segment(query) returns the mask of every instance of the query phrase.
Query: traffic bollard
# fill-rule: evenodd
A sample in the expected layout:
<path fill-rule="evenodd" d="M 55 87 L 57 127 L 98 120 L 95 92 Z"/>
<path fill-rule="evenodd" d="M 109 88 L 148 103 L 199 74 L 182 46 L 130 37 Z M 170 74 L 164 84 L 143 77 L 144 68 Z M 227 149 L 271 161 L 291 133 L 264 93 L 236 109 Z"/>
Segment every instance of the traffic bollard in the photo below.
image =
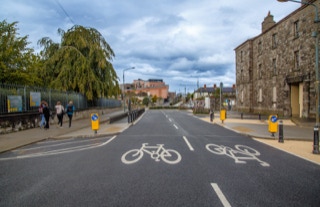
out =
<path fill-rule="evenodd" d="M 284 141 L 283 137 L 284 139 L 283 134 L 283 123 L 281 119 L 279 122 L 279 138 L 278 142 L 281 143 L 285 142 Z"/>
<path fill-rule="evenodd" d="M 243 113 L 241 113 L 241 119 L 243 119 Z"/>
<path fill-rule="evenodd" d="M 213 122 L 213 120 L 214 112 L 210 112 L 210 121 Z"/>
<path fill-rule="evenodd" d="M 313 154 L 319 154 L 319 129 L 317 125 L 314 127 L 314 141 L 313 150 Z"/>
<path fill-rule="evenodd" d="M 261 114 L 259 112 L 258 117 L 260 121 L 261 119 Z"/>

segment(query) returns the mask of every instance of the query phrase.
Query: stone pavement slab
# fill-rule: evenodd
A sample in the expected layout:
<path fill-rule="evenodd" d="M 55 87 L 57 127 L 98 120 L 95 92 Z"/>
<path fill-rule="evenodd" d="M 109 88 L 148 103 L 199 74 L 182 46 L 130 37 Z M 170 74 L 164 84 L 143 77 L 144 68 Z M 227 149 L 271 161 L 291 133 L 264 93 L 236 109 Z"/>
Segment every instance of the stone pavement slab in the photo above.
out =
<path fill-rule="evenodd" d="M 268 124 L 267 120 L 237 119 L 228 118 L 222 123 L 218 116 L 211 123 L 209 116 L 200 116 L 199 118 L 204 121 L 214 124 L 219 124 L 219 125 L 239 133 L 247 135 L 260 142 L 268 145 L 291 154 L 314 163 L 320 166 L 320 154 L 313 154 L 313 128 L 308 127 L 304 127 L 298 126 L 289 120 L 283 120 L 284 134 L 284 143 L 279 143 L 278 138 L 278 134 L 275 134 L 275 137 L 272 137 L 268 131 Z"/>

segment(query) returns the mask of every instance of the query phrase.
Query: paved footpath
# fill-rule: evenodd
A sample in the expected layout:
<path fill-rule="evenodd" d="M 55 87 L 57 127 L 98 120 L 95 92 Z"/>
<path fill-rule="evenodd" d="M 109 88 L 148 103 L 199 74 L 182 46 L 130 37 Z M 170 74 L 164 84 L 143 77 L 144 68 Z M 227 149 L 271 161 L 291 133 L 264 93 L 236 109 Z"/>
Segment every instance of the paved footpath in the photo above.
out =
<path fill-rule="evenodd" d="M 65 115 L 62 128 L 58 127 L 56 119 L 54 124 L 50 124 L 50 128 L 48 130 L 40 129 L 39 127 L 21 131 L 5 134 L 0 134 L 0 153 L 15 149 L 23 146 L 41 141 L 48 139 L 63 139 L 81 137 L 97 137 L 110 135 L 114 135 L 120 133 L 133 124 L 127 122 L 125 118 L 110 124 L 110 118 L 118 115 L 124 112 L 122 111 L 112 111 L 112 112 L 99 116 L 99 129 L 96 134 L 92 129 L 91 122 L 91 118 L 73 120 L 70 129 L 68 126 L 68 119 Z"/>
<path fill-rule="evenodd" d="M 313 127 L 309 126 L 303 126 L 305 127 L 298 126 L 289 120 L 283 120 L 283 130 L 284 142 L 279 144 L 279 136 L 277 132 L 273 138 L 268 130 L 268 120 L 248 119 L 244 119 L 228 118 L 222 123 L 219 116 L 215 116 L 212 123 L 210 120 L 209 116 L 198 116 L 201 120 L 222 126 L 242 134 L 247 135 L 255 139 L 255 140 L 271 146 L 278 149 L 294 155 L 312 162 L 316 164 L 320 165 L 320 154 L 313 154 Z"/>
<path fill-rule="evenodd" d="M 268 131 L 268 125 L 267 120 L 227 118 L 222 124 L 218 116 L 215 117 L 212 123 L 207 115 L 195 116 L 202 120 L 213 124 L 217 124 L 242 134 L 248 135 L 258 141 L 287 152 L 317 164 L 320 165 L 320 154 L 313 154 L 313 127 L 303 127 L 297 126 L 289 120 L 283 120 L 284 136 L 284 143 L 278 143 L 278 133 L 273 138 Z M 39 128 L 35 128 L 12 133 L 0 135 L 0 153 L 21 147 L 33 143 L 48 139 L 63 139 L 79 137 L 86 137 L 90 138 L 102 136 L 113 135 L 120 133 L 135 123 L 128 123 L 126 118 L 120 120 L 110 124 L 108 120 L 113 116 L 123 113 L 123 111 L 118 110 L 100 116 L 100 127 L 96 134 L 92 129 L 91 124 L 91 119 L 81 119 L 73 121 L 70 129 L 68 126 L 67 118 L 65 119 L 63 129 L 54 124 L 51 125 L 49 130 L 44 130 Z"/>

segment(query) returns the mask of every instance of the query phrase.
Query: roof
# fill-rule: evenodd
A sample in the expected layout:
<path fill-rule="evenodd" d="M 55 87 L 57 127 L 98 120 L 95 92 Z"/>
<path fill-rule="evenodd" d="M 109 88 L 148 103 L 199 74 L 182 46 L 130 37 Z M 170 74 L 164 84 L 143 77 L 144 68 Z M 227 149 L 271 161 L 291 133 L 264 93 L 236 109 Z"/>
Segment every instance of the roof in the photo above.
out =
<path fill-rule="evenodd" d="M 218 88 L 210 87 L 205 87 L 207 88 L 202 87 L 197 90 L 195 91 L 198 92 L 203 92 L 214 93 L 216 89 L 220 89 L 217 87 Z M 231 93 L 235 91 L 236 90 L 232 87 L 223 87 L 222 89 L 222 93 Z"/>

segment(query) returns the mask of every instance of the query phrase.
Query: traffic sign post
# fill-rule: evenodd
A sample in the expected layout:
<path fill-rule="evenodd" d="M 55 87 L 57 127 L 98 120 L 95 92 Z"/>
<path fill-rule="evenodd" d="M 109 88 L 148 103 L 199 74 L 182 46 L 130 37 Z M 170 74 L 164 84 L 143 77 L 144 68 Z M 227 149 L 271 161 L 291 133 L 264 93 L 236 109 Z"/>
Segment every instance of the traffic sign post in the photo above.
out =
<path fill-rule="evenodd" d="M 95 134 L 97 134 L 97 130 L 99 130 L 99 115 L 97 113 L 93 113 L 91 114 L 91 118 L 92 130 L 93 130 Z"/>

